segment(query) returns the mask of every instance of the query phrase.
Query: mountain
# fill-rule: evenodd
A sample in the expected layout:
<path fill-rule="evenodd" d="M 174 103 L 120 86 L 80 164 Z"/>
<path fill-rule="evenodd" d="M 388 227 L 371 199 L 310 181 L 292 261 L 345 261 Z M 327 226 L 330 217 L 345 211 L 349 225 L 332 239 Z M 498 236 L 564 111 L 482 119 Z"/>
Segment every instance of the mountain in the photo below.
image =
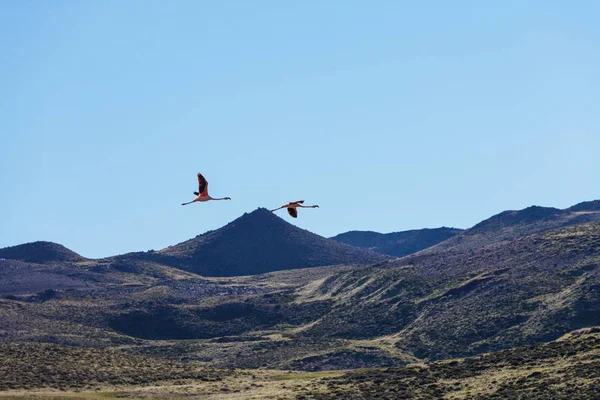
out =
<path fill-rule="evenodd" d="M 414 253 L 437 244 L 450 238 L 462 232 L 461 229 L 443 227 L 434 229 L 423 229 L 389 233 L 385 234 L 371 231 L 351 231 L 332 237 L 331 239 L 356 247 L 368 249 L 376 252 L 393 256 L 400 257 Z"/>
<path fill-rule="evenodd" d="M 457 251 L 470 250 L 508 241 L 521 237 L 567 226 L 596 221 L 600 221 L 600 200 L 581 203 L 566 209 L 560 209 L 549 207 L 531 206 L 521 210 L 513 210 L 505 211 L 493 216 L 458 234 L 424 251 L 428 253 L 446 251 L 451 249 Z"/>
<path fill-rule="evenodd" d="M 221 228 L 204 234 L 179 244 L 165 248 L 156 253 L 144 253 L 141 257 L 146 257 L 205 276 L 234 276 L 258 274 L 271 271 L 340 264 L 368 264 L 385 260 L 385 256 L 369 251 L 357 248 L 325 238 L 290 224 L 264 208 L 260 208 L 252 212 L 246 214 Z"/>
<path fill-rule="evenodd" d="M 37 242 L 33 242 L 0 249 L 0 258 L 15 260 L 34 263 L 61 262 L 75 262 L 84 261 L 85 258 L 63 246 L 52 242 L 38 241 Z"/>

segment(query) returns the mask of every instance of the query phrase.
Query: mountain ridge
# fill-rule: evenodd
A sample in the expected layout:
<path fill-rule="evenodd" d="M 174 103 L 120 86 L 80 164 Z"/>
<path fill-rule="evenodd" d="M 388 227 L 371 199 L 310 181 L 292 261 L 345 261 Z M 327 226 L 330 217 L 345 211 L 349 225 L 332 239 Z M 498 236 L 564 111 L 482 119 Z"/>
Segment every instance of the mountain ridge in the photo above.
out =
<path fill-rule="evenodd" d="M 357 247 L 364 248 L 383 254 L 400 257 L 414 253 L 439 243 L 463 231 L 462 229 L 446 227 L 428 228 L 394 232 L 388 233 L 382 233 L 371 231 L 350 231 L 339 234 L 331 238 L 331 239 Z"/>
<path fill-rule="evenodd" d="M 591 201 L 587 201 L 581 202 L 568 208 L 568 210 L 577 212 L 596 211 L 600 211 L 600 200 L 593 200 Z"/>
<path fill-rule="evenodd" d="M 592 222 L 600 220 L 600 200 L 579 203 L 569 208 L 562 209 L 533 205 L 520 210 L 507 210 L 494 215 L 482 221 L 450 238 L 422 251 L 423 253 L 440 252 L 451 250 L 470 250 L 481 247 L 506 242 L 514 239 L 563 227 Z"/>
<path fill-rule="evenodd" d="M 492 216 L 465 230 L 449 227 L 418 229 L 384 234 L 371 231 L 349 231 L 328 239 L 290 224 L 262 207 L 245 214 L 220 228 L 157 251 L 135 252 L 106 257 L 99 260 L 140 260 L 158 263 L 209 276 L 226 276 L 254 274 L 278 270 L 341 264 L 368 264 L 381 261 L 388 257 L 400 257 L 422 252 L 427 253 L 453 250 L 468 250 L 562 227 L 600 220 L 600 199 L 578 203 L 564 210 L 552 207 L 531 206 L 521 210 L 507 210 Z M 68 262 L 82 262 L 88 259 L 57 243 L 38 241 L 0 249 L 0 258 L 39 263 Z M 244 264 L 251 265 L 247 268 L 240 268 Z M 223 234 L 230 239 L 222 240 Z M 223 259 L 228 260 L 221 266 Z"/>

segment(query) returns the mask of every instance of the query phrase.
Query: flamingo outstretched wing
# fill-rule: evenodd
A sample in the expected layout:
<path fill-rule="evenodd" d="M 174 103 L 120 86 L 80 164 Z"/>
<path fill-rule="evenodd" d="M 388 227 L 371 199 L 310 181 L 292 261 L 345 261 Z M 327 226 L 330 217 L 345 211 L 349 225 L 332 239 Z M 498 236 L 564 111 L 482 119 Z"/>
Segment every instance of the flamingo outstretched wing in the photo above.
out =
<path fill-rule="evenodd" d="M 198 192 L 194 194 L 196 194 L 202 196 L 207 196 L 208 194 L 208 181 L 204 178 L 202 174 L 198 172 L 197 175 L 199 185 Z"/>
<path fill-rule="evenodd" d="M 287 210 L 290 216 L 294 217 L 292 218 L 297 218 L 297 209 L 294 207 L 288 207 Z"/>

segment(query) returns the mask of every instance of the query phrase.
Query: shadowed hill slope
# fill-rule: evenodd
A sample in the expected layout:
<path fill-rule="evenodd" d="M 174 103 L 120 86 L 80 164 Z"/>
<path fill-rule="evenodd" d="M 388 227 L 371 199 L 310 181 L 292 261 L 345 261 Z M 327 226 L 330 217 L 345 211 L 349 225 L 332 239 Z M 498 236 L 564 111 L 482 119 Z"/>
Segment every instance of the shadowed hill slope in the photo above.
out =
<path fill-rule="evenodd" d="M 452 237 L 463 231 L 461 229 L 442 227 L 441 228 L 412 230 L 385 234 L 371 231 L 351 231 L 334 236 L 331 239 L 356 247 L 368 249 L 376 252 L 393 256 L 400 257 L 411 254 L 435 245 Z"/>
<path fill-rule="evenodd" d="M 179 244 L 164 249 L 149 257 L 156 257 L 164 263 L 206 276 L 233 276 L 257 274 L 271 271 L 341 264 L 367 264 L 385 260 L 385 256 L 369 251 L 357 248 L 317 235 L 288 223 L 264 208 L 260 208 L 250 213 L 246 214 L 223 227 Z"/>
<path fill-rule="evenodd" d="M 52 242 L 40 241 L 33 242 L 0 249 L 0 258 L 16 260 L 27 262 L 39 263 L 52 262 L 73 262 L 84 261 L 85 258 L 61 245 Z"/>

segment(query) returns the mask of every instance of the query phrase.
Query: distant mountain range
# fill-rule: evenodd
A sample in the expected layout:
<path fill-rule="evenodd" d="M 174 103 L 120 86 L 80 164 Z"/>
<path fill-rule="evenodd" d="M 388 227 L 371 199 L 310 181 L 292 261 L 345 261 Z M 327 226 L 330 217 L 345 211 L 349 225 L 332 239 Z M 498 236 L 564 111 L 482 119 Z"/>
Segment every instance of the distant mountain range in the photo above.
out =
<path fill-rule="evenodd" d="M 448 228 L 382 234 L 358 232 L 338 235 L 365 249 L 327 239 L 291 225 L 264 209 L 257 209 L 216 230 L 159 251 L 131 253 L 97 260 L 86 259 L 60 245 L 41 241 L 0 250 L 0 342 L 48 342 L 79 347 L 112 347 L 140 355 L 191 361 L 217 367 L 323 370 L 404 365 L 413 362 L 466 356 L 557 339 L 575 329 L 600 326 L 600 201 L 581 203 L 565 210 L 534 206 L 522 210 L 502 212 L 464 231 Z M 399 257 L 370 251 L 389 251 L 395 244 L 397 252 L 416 252 Z"/>
<path fill-rule="evenodd" d="M 370 231 L 350 231 L 328 239 L 292 225 L 264 208 L 246 214 L 219 229 L 199 235 L 194 238 L 158 251 L 128 253 L 106 258 L 120 263 L 142 261 L 178 268 L 205 276 L 237 276 L 258 274 L 273 271 L 331 265 L 364 265 L 382 261 L 390 257 L 401 257 L 421 252 L 426 254 L 451 250 L 462 251 L 509 241 L 520 237 L 561 227 L 600 220 L 600 200 L 579 203 L 567 209 L 533 206 L 520 210 L 505 211 L 489 218 L 466 230 L 445 227 L 404 231 L 384 234 Z M 0 258 L 36 263 L 69 262 L 82 262 L 85 258 L 59 244 L 48 242 L 34 242 L 0 249 Z"/>
<path fill-rule="evenodd" d="M 466 249 L 489 245 L 560 227 L 600 220 L 600 199 L 581 203 L 565 209 L 560 209 L 549 207 L 532 206 L 521 210 L 511 210 L 502 212 L 487 219 L 466 230 L 461 229 L 444 227 L 431 229 L 422 229 L 388 233 L 381 233 L 370 231 L 351 231 L 336 235 L 330 239 L 357 247 L 374 251 L 383 254 L 400 257 L 416 253 L 427 248 L 429 252 L 444 251 L 450 249 Z"/>
<path fill-rule="evenodd" d="M 237 276 L 258 274 L 273 271 L 332 265 L 364 265 L 386 260 L 387 256 L 371 251 L 344 244 L 337 241 L 325 238 L 290 224 L 266 209 L 260 208 L 242 216 L 219 229 L 202 234 L 194 238 L 159 251 L 129 253 L 104 259 L 116 265 L 137 265 L 142 262 L 173 267 L 205 276 Z M 87 259 L 61 245 L 49 242 L 34 242 L 0 249 L 0 258 L 36 263 L 69 262 L 79 262 Z"/>
<path fill-rule="evenodd" d="M 385 234 L 371 231 L 351 231 L 334 236 L 331 239 L 353 246 L 370 250 L 383 254 L 399 257 L 415 253 L 444 241 L 462 232 L 464 230 L 453 228 L 442 227 L 434 229 L 423 229 L 389 233 Z"/>

